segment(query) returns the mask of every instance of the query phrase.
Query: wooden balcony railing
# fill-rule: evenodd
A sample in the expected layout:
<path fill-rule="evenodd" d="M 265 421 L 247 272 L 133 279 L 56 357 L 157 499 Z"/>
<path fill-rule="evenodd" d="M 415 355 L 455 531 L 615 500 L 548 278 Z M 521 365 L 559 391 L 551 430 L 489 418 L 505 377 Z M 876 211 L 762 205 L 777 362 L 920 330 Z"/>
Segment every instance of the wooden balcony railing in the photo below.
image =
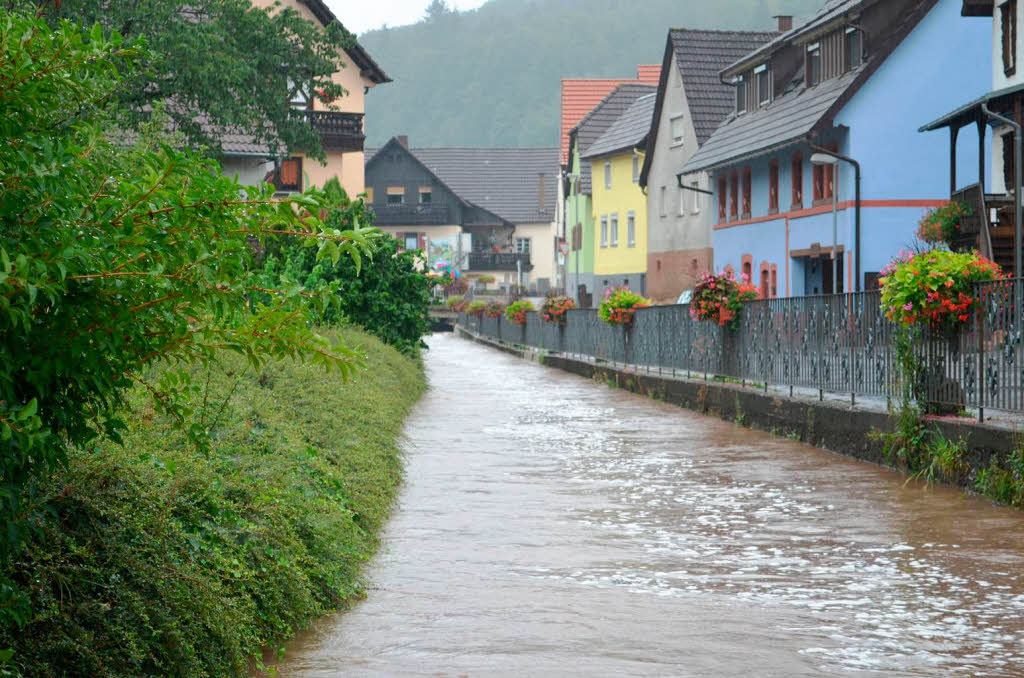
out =
<path fill-rule="evenodd" d="M 369 206 L 374 214 L 376 224 L 386 226 L 425 225 L 443 225 L 452 223 L 449 206 L 443 203 L 421 204 L 398 204 L 374 203 Z"/>
<path fill-rule="evenodd" d="M 324 149 L 330 151 L 362 151 L 364 147 L 365 136 L 363 132 L 363 114 L 332 111 L 309 111 L 306 115 L 312 129 L 321 135 Z"/>
<path fill-rule="evenodd" d="M 529 253 L 524 254 L 512 252 L 474 252 L 469 255 L 469 271 L 517 271 L 521 261 L 523 271 L 532 271 L 532 266 Z"/>

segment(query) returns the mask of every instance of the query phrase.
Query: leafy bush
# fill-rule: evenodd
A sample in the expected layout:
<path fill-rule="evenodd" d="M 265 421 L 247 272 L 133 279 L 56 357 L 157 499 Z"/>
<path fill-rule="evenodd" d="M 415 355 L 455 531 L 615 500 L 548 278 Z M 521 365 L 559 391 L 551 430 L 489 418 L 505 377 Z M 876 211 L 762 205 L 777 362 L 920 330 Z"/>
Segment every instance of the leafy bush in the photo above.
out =
<path fill-rule="evenodd" d="M 606 323 L 615 325 L 628 326 L 632 324 L 636 309 L 650 306 L 652 301 L 624 287 L 607 290 L 598 310 L 599 317 Z"/>
<path fill-rule="evenodd" d="M 721 326 L 727 326 L 733 329 L 738 327 L 740 315 L 744 303 L 757 299 L 759 295 L 757 288 L 751 285 L 745 275 L 738 282 L 731 271 L 724 271 L 717 274 L 709 273 L 702 274 L 694 290 L 690 305 L 690 314 L 696 320 L 717 322 Z"/>
<path fill-rule="evenodd" d="M 506 307 L 504 303 L 495 301 L 487 304 L 487 307 L 485 312 L 488 317 L 493 318 L 499 318 L 504 314 Z"/>
<path fill-rule="evenodd" d="M 564 326 L 566 322 L 566 315 L 568 311 L 577 308 L 575 301 L 568 297 L 559 295 L 546 298 L 542 306 L 541 314 L 544 321 L 550 323 L 556 323 Z"/>
<path fill-rule="evenodd" d="M 963 217 L 971 215 L 971 210 L 967 204 L 957 201 L 951 201 L 945 205 L 928 211 L 920 220 L 917 232 L 917 236 L 921 241 L 932 244 L 952 244 L 960 234 L 960 227 Z"/>
<path fill-rule="evenodd" d="M 225 355 L 209 373 L 197 366 L 193 377 L 205 385 L 193 404 L 214 441 L 205 453 L 192 448 L 174 420 L 155 409 L 144 387 L 132 390 L 123 447 L 103 441 L 94 449 L 73 449 L 65 467 L 40 485 L 40 498 L 50 506 L 19 555 L 3 569 L 30 597 L 33 611 L 23 628 L 0 629 L 0 646 L 15 648 L 15 662 L 26 676 L 247 676 L 250 660 L 275 647 L 324 612 L 348 606 L 362 595 L 361 566 L 378 546 L 378 534 L 390 511 L 401 477 L 400 439 L 403 421 L 425 386 L 420 364 L 358 330 L 346 329 L 330 338 L 365 347 L 370 370 L 357 372 L 347 383 L 311 365 L 285 359 L 254 369 L 241 355 Z"/>
<path fill-rule="evenodd" d="M 450 309 L 456 312 L 464 312 L 469 302 L 463 296 L 452 296 L 447 299 L 446 306 Z"/>
<path fill-rule="evenodd" d="M 413 352 L 422 345 L 422 339 L 430 330 L 429 311 L 433 284 L 425 274 L 425 262 L 418 251 L 404 251 L 396 238 L 384 237 L 373 241 L 363 261 L 341 258 L 335 261 L 318 258 L 310 249 L 295 245 L 286 246 L 277 255 L 269 257 L 264 267 L 273 280 L 276 275 L 295 281 L 308 289 L 328 285 L 333 292 L 332 303 L 316 316 L 317 321 L 332 323 L 342 321 L 362 327 L 382 340 L 404 352 Z M 336 181 L 332 180 L 333 185 L 325 186 L 325 190 L 333 190 L 338 194 L 335 200 L 336 206 L 325 219 L 328 228 L 348 224 L 370 224 L 370 219 L 361 200 L 350 201 Z"/>
<path fill-rule="evenodd" d="M 526 300 L 519 300 L 508 305 L 505 310 L 505 315 L 508 320 L 514 324 L 525 325 L 527 321 L 527 314 L 535 311 L 533 304 Z"/>
<path fill-rule="evenodd" d="M 972 306 L 976 303 L 972 287 L 974 283 L 998 279 L 1003 273 L 998 265 L 976 253 L 957 253 L 941 250 L 935 250 L 925 253 L 901 255 L 892 265 L 886 267 L 878 283 L 882 286 L 882 307 L 888 318 L 907 326 L 927 322 L 933 329 L 952 328 L 969 320 Z"/>
<path fill-rule="evenodd" d="M 472 276 L 474 279 L 483 285 L 493 284 L 496 280 L 495 276 L 487 274 L 480 274 Z"/>
<path fill-rule="evenodd" d="M 361 258 L 377 230 L 357 228 L 328 229 L 317 216 L 332 204 L 322 190 L 275 201 L 271 186 L 245 187 L 222 175 L 215 163 L 167 148 L 115 147 L 104 135 L 104 108 L 118 90 L 120 73 L 132 74 L 135 60 L 147 56 L 139 47 L 124 46 L 116 34 L 106 41 L 98 28 L 87 34 L 67 21 L 52 31 L 29 4 L 28 10 L 0 9 L 0 160 L 3 187 L 0 202 L 0 300 L 0 516 L 6 527 L 0 540 L 0 566 L 11 559 L 27 528 L 47 515 L 38 482 L 62 466 L 71 450 L 91 447 L 99 436 L 117 440 L 126 425 L 120 413 L 129 389 L 138 384 L 153 396 L 154 407 L 176 420 L 194 444 L 206 445 L 207 429 L 192 419 L 190 363 L 215 364 L 225 348 L 240 354 L 256 367 L 273 358 L 301 357 L 348 374 L 358 365 L 358 353 L 311 330 L 313 311 L 327 305 L 331 294 L 294 285 L 268 287 L 253 263 L 253 245 L 278 236 L 295 237 L 306 245 L 320 245 L 317 256 Z M 0 580 L 0 625 L 20 621 L 27 614 L 12 587 Z M 160 373 L 150 371 L 160 361 L 174 368 Z"/>
<path fill-rule="evenodd" d="M 482 317 L 486 308 L 486 304 L 481 301 L 472 301 L 466 307 L 465 312 L 471 316 Z"/>

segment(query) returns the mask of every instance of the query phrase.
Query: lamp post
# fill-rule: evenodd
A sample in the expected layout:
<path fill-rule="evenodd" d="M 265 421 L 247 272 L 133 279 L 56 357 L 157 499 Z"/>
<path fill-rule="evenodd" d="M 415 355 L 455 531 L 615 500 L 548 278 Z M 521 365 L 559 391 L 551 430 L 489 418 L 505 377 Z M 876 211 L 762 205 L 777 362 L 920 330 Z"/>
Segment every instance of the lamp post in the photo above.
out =
<path fill-rule="evenodd" d="M 861 287 L 861 172 L 860 163 L 853 159 L 814 145 L 812 143 L 811 149 L 815 151 L 811 157 L 811 163 L 815 165 L 837 165 L 840 160 L 853 166 L 855 173 L 855 206 L 854 251 L 854 291 L 860 291 Z M 837 211 L 837 197 L 839 183 L 834 176 L 833 205 L 834 215 Z M 835 233 L 837 216 L 834 216 L 834 229 Z M 835 257 L 836 251 L 834 242 L 833 256 Z"/>

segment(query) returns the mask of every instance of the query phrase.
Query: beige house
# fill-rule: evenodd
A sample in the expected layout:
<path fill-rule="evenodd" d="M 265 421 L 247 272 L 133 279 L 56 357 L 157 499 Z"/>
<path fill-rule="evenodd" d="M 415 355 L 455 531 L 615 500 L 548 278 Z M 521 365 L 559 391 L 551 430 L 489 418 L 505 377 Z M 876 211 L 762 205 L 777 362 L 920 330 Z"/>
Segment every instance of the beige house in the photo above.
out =
<path fill-rule="evenodd" d="M 310 96 L 292 102 L 293 107 L 306 109 L 310 123 L 321 135 L 327 163 L 307 157 L 304 153 L 296 153 L 288 157 L 273 157 L 265 145 L 255 143 L 246 135 L 229 134 L 222 137 L 223 158 L 222 165 L 225 173 L 238 175 L 241 183 L 254 184 L 271 178 L 282 193 L 300 191 L 309 186 L 320 186 L 335 176 L 350 196 L 362 194 L 365 188 L 364 175 L 365 97 L 373 87 L 392 81 L 362 47 L 356 42 L 342 52 L 341 60 L 345 66 L 334 74 L 333 79 L 347 94 L 329 106 Z M 277 7 L 294 9 L 310 21 L 327 26 L 339 20 L 322 0 L 251 0 L 255 6 L 263 8 Z"/>

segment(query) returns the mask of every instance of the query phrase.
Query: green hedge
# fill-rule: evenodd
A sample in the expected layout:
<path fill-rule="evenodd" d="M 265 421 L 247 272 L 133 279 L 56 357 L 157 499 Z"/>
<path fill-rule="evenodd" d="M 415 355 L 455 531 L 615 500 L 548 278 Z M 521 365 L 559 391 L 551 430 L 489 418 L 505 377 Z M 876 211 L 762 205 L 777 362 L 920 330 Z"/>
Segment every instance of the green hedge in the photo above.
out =
<path fill-rule="evenodd" d="M 400 437 L 403 420 L 426 387 L 421 365 L 360 331 L 341 331 L 348 345 L 360 344 L 368 351 L 367 368 L 347 384 L 320 368 L 283 362 L 254 373 L 241 358 L 229 357 L 226 370 L 195 378 L 201 387 L 194 397 L 216 439 L 208 456 L 188 449 L 173 425 L 154 413 L 139 393 L 123 448 L 110 444 L 73 454 L 68 469 L 53 477 L 46 490 L 49 508 L 36 516 L 37 529 L 8 574 L 31 594 L 33 617 L 27 628 L 3 631 L 0 647 L 14 647 L 16 664 L 26 676 L 117 676 L 140 675 L 199 676 L 245 675 L 263 648 L 275 646 L 325 611 L 342 608 L 361 595 L 360 566 L 374 551 L 401 478 Z"/>

